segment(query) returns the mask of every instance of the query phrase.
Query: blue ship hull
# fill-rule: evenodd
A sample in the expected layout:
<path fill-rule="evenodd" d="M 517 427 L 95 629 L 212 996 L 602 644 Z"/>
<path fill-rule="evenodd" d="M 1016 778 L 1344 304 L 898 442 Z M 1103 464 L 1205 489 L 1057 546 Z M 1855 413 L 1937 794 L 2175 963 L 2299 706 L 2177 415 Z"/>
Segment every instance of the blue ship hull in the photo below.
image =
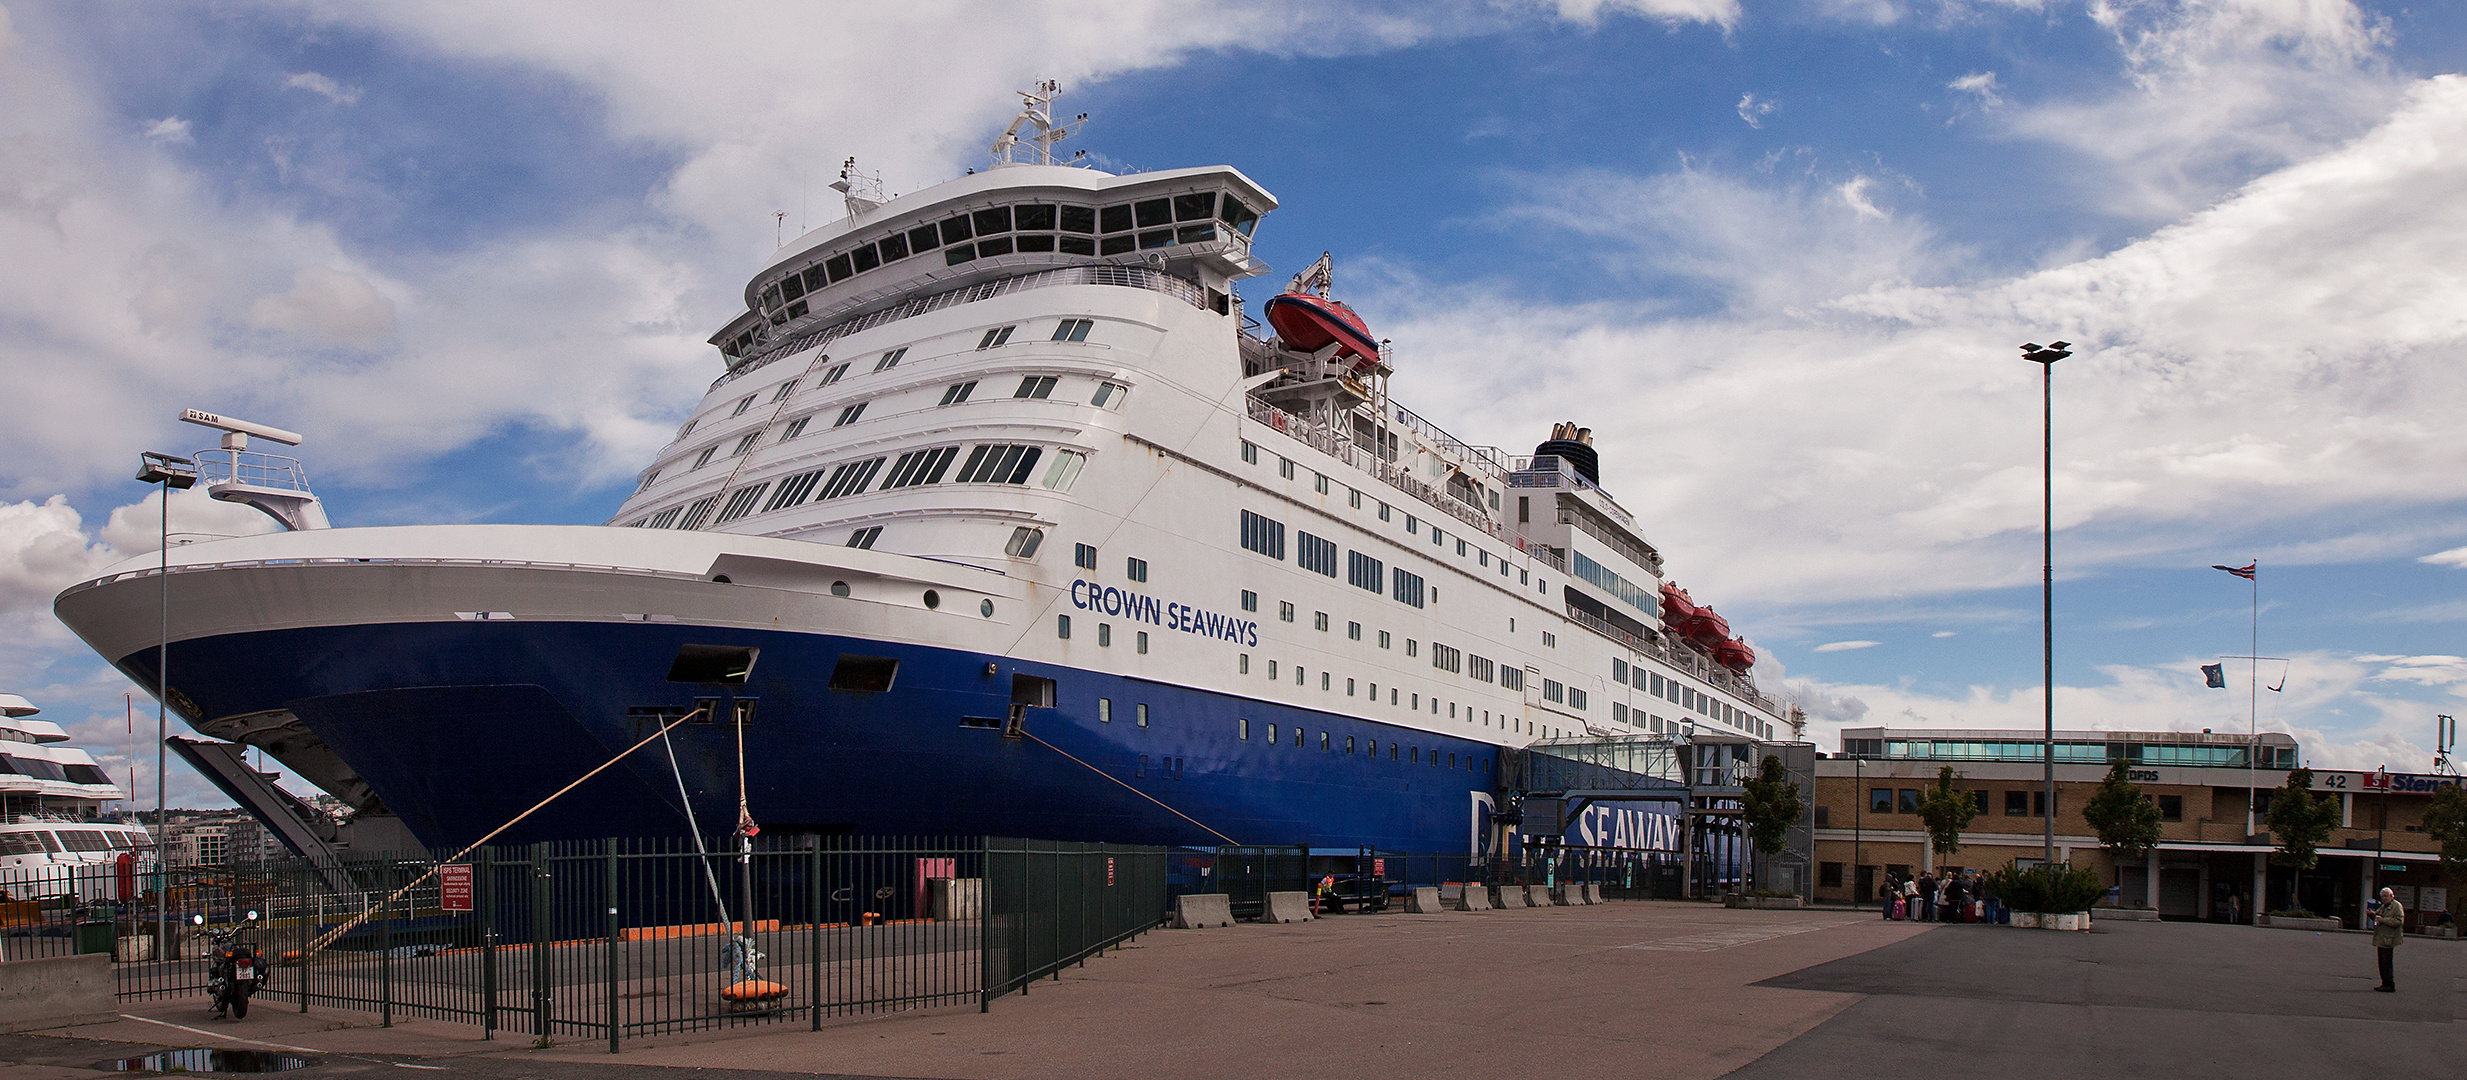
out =
<path fill-rule="evenodd" d="M 689 710 L 700 699 L 754 699 L 754 721 L 744 729 L 744 792 L 753 817 L 770 832 L 1017 836 L 1202 846 L 1286 844 L 1419 851 L 1464 851 L 1472 831 L 1473 793 L 1495 790 L 1497 746 L 1236 696 L 986 654 L 821 634 L 650 623 L 482 622 L 378 624 L 245 633 L 181 641 L 173 647 L 173 683 L 208 717 L 287 709 L 344 758 L 424 844 L 453 849 L 475 841 L 658 728 L 652 709 Z M 705 834 L 725 833 L 736 821 L 738 754 L 733 725 L 688 723 L 671 732 L 676 766 L 657 741 L 498 836 L 494 843 L 687 833 L 679 776 Z M 669 666 L 683 644 L 755 646 L 760 658 L 745 687 L 717 687 L 668 682 Z M 1008 713 L 1013 672 L 1056 679 L 1055 706 L 1026 710 L 1030 739 L 1005 738 L 994 726 Z M 841 654 L 896 658 L 900 667 L 887 692 L 831 690 L 828 686 Z M 131 676 L 153 682 L 150 649 L 119 659 Z"/>

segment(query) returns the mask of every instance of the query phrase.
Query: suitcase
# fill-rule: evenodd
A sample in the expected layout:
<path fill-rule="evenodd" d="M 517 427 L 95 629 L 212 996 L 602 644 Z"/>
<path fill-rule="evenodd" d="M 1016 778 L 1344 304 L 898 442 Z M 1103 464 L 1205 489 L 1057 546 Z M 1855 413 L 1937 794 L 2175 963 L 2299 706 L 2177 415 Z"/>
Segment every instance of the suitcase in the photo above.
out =
<path fill-rule="evenodd" d="M 1907 917 L 1907 902 L 1903 899 L 1896 899 L 1893 904 L 1893 911 L 1892 918 L 1896 921 L 1904 921 Z"/>

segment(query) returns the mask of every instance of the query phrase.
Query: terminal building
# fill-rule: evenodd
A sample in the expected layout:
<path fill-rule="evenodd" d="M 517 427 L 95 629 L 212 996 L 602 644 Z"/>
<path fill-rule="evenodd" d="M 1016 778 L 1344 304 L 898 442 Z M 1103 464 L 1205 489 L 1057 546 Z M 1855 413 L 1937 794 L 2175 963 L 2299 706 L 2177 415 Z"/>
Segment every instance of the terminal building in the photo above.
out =
<path fill-rule="evenodd" d="M 2319 847 L 2319 863 L 2301 873 L 2269 862 L 2275 847 L 2265 825 L 2269 799 L 2300 761 L 2298 743 L 2284 733 L 2230 734 L 2205 732 L 2057 731 L 2055 742 L 2055 857 L 2093 870 L 2117 888 L 2115 904 L 2157 909 L 2165 919 L 2250 922 L 2255 914 L 2297 906 L 2364 927 L 2363 900 L 2381 887 L 2393 887 L 2409 912 L 2411 930 L 2466 907 L 2440 869 L 2438 846 L 2423 832 L 2423 813 L 2434 791 L 2460 781 L 2456 777 L 2315 769 L 2311 790 L 2339 802 L 2339 826 Z M 1815 762 L 1816 899 L 1874 902 L 1879 881 L 1935 869 L 1997 869 L 2013 861 L 2035 864 L 2043 855 L 2047 806 L 2042 741 L 2037 731 L 1845 728 L 1838 753 Z M 2127 762 L 2131 777 L 2162 811 L 2162 841 L 2144 857 L 2117 867 L 2082 817 L 2082 809 L 2115 761 Z M 1953 767 L 1956 787 L 1974 794 L 1980 813 L 1963 833 L 1959 852 L 1937 861 L 1916 808 L 1945 765 Z"/>

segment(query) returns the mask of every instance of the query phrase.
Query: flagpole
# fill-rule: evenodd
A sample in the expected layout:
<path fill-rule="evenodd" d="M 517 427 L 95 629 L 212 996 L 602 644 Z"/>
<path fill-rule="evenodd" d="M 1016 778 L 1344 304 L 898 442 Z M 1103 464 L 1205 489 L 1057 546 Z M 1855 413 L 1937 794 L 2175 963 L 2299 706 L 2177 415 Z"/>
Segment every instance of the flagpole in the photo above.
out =
<path fill-rule="evenodd" d="M 2250 661 L 2248 761 L 2247 840 L 2256 832 L 2257 771 L 2258 743 L 2257 721 L 2259 652 L 2258 647 L 2258 558 L 2251 561 L 2252 606 L 2251 655 L 2256 658 Z"/>

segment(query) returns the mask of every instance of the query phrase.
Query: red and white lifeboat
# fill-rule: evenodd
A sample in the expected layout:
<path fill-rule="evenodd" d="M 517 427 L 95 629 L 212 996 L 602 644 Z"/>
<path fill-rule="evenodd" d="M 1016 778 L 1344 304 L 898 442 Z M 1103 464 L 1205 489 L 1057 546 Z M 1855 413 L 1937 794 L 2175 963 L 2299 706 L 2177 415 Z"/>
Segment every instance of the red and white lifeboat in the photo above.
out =
<path fill-rule="evenodd" d="M 1743 674 L 1751 668 L 1755 661 L 1755 654 L 1752 648 L 1743 641 L 1733 638 L 1726 638 L 1711 649 L 1714 661 L 1734 673 Z"/>
<path fill-rule="evenodd" d="M 1670 582 L 1665 582 L 1661 587 L 1661 612 L 1663 624 L 1673 632 L 1679 632 L 1686 621 L 1696 613 L 1697 608 L 1685 590 Z"/>
<path fill-rule="evenodd" d="M 1381 362 L 1381 349 L 1360 317 L 1344 303 L 1306 292 L 1290 292 L 1270 298 L 1264 306 L 1266 318 L 1286 346 L 1305 352 L 1316 352 L 1333 342 L 1339 345 L 1338 358 L 1352 357 L 1352 371 L 1364 374 Z"/>
<path fill-rule="evenodd" d="M 1726 619 L 1709 606 L 1700 606 L 1681 627 L 1682 633 L 1691 640 L 1708 649 L 1712 649 L 1730 637 L 1730 629 Z"/>

